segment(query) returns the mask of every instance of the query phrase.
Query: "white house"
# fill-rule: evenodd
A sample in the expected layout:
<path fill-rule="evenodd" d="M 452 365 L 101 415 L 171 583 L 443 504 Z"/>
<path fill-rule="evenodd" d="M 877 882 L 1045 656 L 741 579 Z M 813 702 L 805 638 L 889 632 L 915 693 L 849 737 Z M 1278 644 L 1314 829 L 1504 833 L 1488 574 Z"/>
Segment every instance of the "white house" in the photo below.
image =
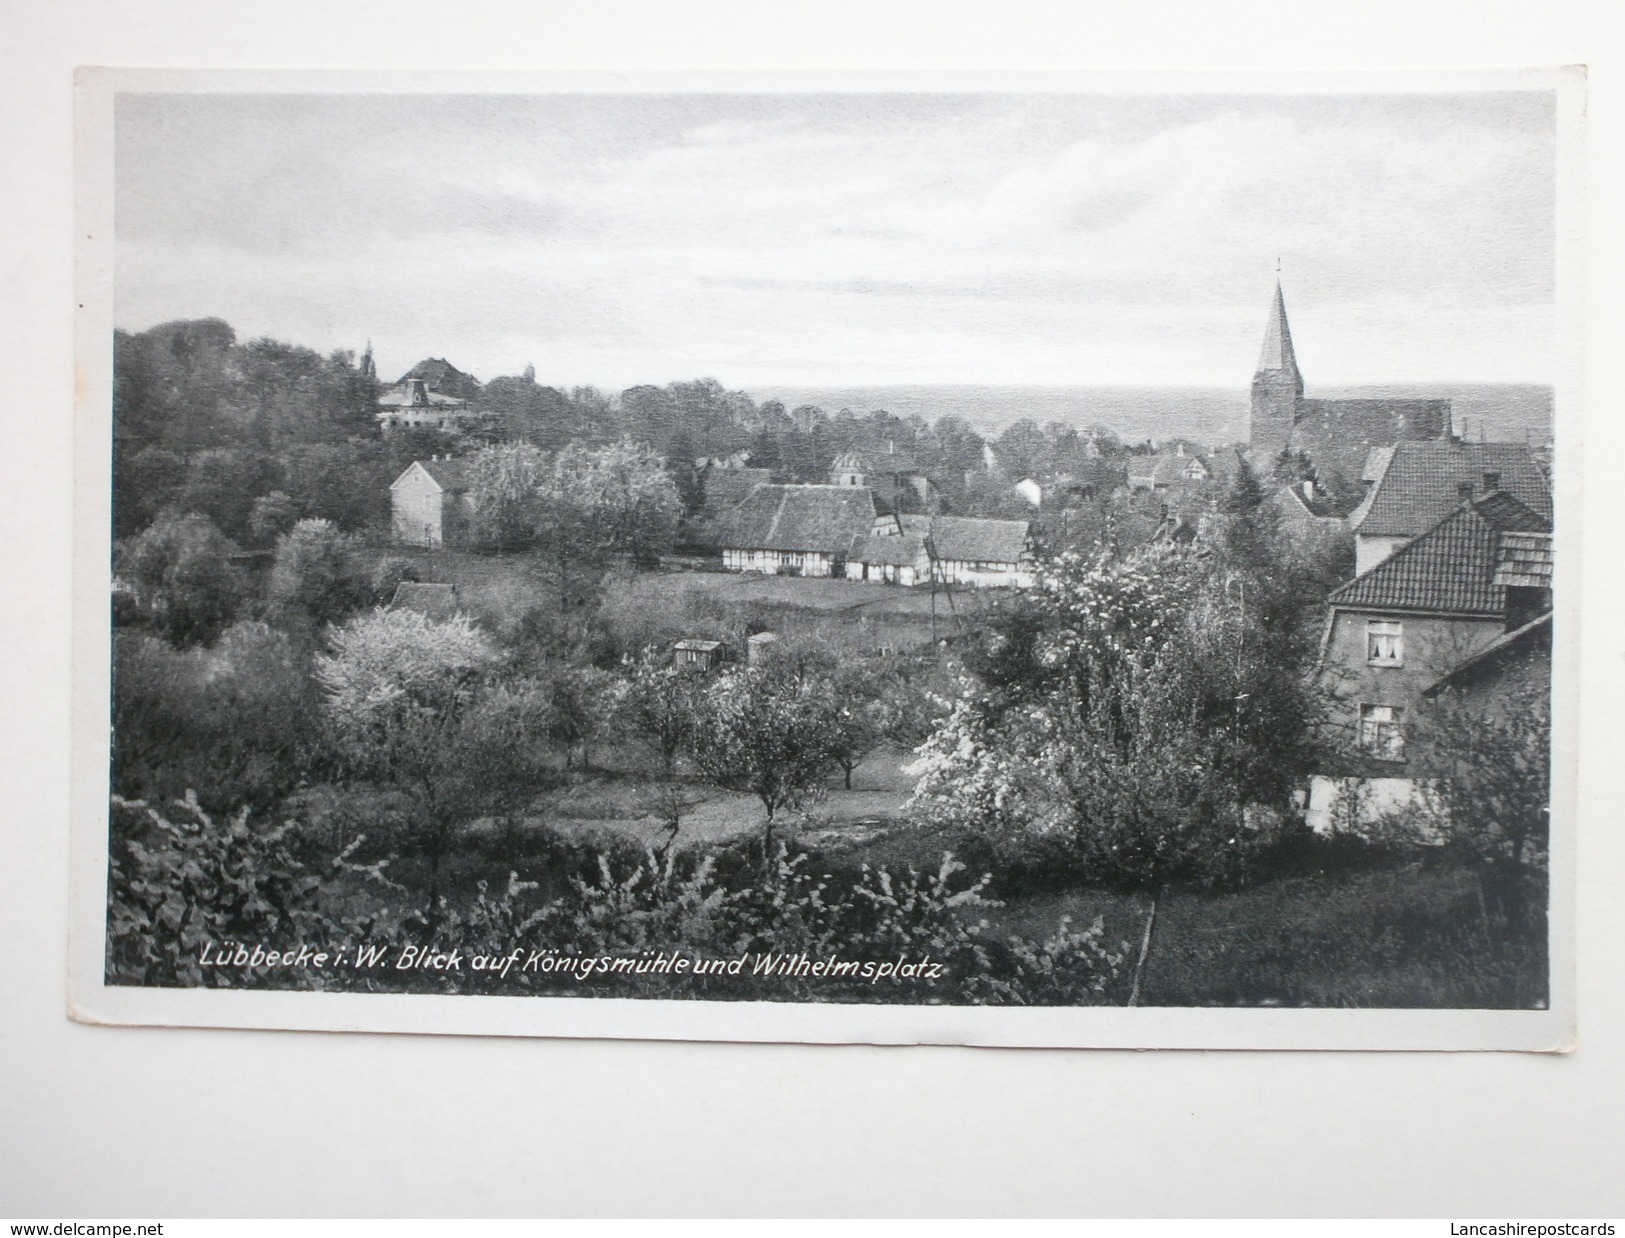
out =
<path fill-rule="evenodd" d="M 432 457 L 428 460 L 416 460 L 391 484 L 392 530 L 395 540 L 412 545 L 438 547 L 459 541 L 473 507 L 469 499 L 466 461 Z"/>

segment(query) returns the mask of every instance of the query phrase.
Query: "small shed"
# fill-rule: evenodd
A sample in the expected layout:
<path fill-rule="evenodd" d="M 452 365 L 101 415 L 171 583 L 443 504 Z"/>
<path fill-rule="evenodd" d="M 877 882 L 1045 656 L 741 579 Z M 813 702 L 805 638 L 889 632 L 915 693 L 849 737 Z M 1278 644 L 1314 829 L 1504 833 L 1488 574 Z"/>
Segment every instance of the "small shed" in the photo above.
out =
<path fill-rule="evenodd" d="M 748 665 L 757 665 L 770 655 L 773 647 L 780 639 L 773 631 L 762 631 L 748 637 L 746 643 L 746 660 Z"/>
<path fill-rule="evenodd" d="M 675 642 L 673 648 L 674 664 L 680 666 L 692 666 L 710 670 L 720 666 L 726 655 L 726 647 L 722 641 L 691 638 L 686 638 Z"/>

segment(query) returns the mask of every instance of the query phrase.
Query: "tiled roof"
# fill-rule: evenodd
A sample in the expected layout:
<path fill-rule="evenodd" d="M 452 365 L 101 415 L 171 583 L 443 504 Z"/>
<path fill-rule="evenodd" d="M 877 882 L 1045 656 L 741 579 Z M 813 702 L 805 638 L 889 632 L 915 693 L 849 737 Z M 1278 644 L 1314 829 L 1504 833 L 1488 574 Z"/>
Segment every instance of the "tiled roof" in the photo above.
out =
<path fill-rule="evenodd" d="M 1317 492 L 1312 499 L 1304 496 L 1301 482 L 1279 488 L 1275 495 L 1275 503 L 1293 519 L 1326 520 L 1341 525 L 1342 521 L 1337 515 L 1334 504 L 1324 492 Z"/>
<path fill-rule="evenodd" d="M 1503 490 L 1488 494 L 1474 501 L 1475 508 L 1487 519 L 1506 533 L 1539 533 L 1549 537 L 1552 527 L 1549 520 L 1512 495 Z"/>
<path fill-rule="evenodd" d="M 429 407 L 452 409 L 463 408 L 466 404 L 466 400 L 441 394 L 432 390 L 425 393 L 427 405 L 414 405 L 410 385 L 402 385 L 380 393 L 377 403 L 380 408 Z"/>
<path fill-rule="evenodd" d="M 1022 559 L 1027 547 L 1028 522 L 977 518 L 939 516 L 932 520 L 930 537 L 932 556 L 939 561 L 1016 563 Z"/>
<path fill-rule="evenodd" d="M 1505 612 L 1505 586 L 1497 580 L 1504 539 L 1530 536 L 1523 529 L 1541 519 L 1516 501 L 1501 501 L 1504 496 L 1493 495 L 1477 503 L 1464 504 L 1380 564 L 1331 593 L 1330 605 L 1364 609 L 1430 611 L 1457 614 L 1499 615 Z"/>
<path fill-rule="evenodd" d="M 723 536 L 723 545 L 736 549 L 814 552 L 845 555 L 859 537 L 867 537 L 874 521 L 875 507 L 872 493 L 867 487 L 769 484 L 757 486 L 733 512 Z"/>
<path fill-rule="evenodd" d="M 1352 528 L 1360 535 L 1414 537 L 1436 522 L 1460 502 L 1459 485 L 1469 482 L 1480 495 L 1485 490 L 1484 474 L 1498 474 L 1497 487 L 1549 521 L 1552 513 L 1551 492 L 1528 446 L 1508 443 L 1465 443 L 1443 440 L 1400 442 L 1393 447 L 1391 457 L 1367 498 L 1350 518 Z M 1368 474 L 1375 461 L 1368 458 Z"/>
<path fill-rule="evenodd" d="M 1304 399 L 1299 401 L 1294 420 L 1298 427 L 1309 426 L 1318 420 L 1323 428 L 1340 428 L 1346 433 L 1387 436 L 1390 441 L 1435 441 L 1448 437 L 1452 422 L 1452 403 L 1449 399 L 1427 398 L 1383 397 L 1371 398 Z M 1372 447 L 1381 443 L 1383 438 L 1378 438 Z"/>
<path fill-rule="evenodd" d="M 1394 446 L 1372 447 L 1368 453 L 1365 465 L 1360 476 L 1361 482 L 1376 482 L 1381 480 L 1394 454 Z"/>
<path fill-rule="evenodd" d="M 460 459 L 447 459 L 443 460 L 418 460 L 417 462 L 444 491 L 451 493 L 466 491 L 469 487 L 468 476 L 468 461 Z"/>

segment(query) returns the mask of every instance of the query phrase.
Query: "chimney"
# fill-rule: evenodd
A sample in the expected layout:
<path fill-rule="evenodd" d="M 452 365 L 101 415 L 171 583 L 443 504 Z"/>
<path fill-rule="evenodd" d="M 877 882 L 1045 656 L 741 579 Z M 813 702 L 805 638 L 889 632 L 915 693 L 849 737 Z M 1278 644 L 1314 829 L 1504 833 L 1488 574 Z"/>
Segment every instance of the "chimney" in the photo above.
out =
<path fill-rule="evenodd" d="M 1497 472 L 1485 472 L 1483 475 L 1483 480 L 1484 492 L 1489 493 L 1494 492 L 1500 488 L 1501 475 Z"/>
<path fill-rule="evenodd" d="M 1469 481 L 1461 481 L 1457 483 L 1457 491 L 1458 501 L 1463 502 L 1467 502 L 1471 500 L 1473 491 L 1473 484 Z"/>
<path fill-rule="evenodd" d="M 1315 485 L 1313 479 L 1305 479 L 1302 483 L 1302 492 L 1306 500 L 1313 501 L 1315 494 Z"/>

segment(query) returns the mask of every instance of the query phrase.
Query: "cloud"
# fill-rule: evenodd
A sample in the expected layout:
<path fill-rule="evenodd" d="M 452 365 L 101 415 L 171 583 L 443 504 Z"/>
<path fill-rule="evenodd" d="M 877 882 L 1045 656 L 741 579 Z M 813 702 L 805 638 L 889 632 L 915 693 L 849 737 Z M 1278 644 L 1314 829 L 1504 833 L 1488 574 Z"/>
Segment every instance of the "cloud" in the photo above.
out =
<path fill-rule="evenodd" d="M 1551 109 L 1542 96 L 1117 98 L 1094 96 L 304 97 L 140 97 L 119 115 L 118 314 L 123 325 L 208 312 L 322 348 L 365 338 L 445 355 L 487 375 L 545 359 L 580 382 L 660 381 L 709 372 L 732 382 L 992 381 L 1245 383 L 1276 258 L 1283 260 L 1295 321 L 1311 340 L 1324 321 L 1322 382 L 1542 376 L 1549 363 L 1554 248 Z"/>

